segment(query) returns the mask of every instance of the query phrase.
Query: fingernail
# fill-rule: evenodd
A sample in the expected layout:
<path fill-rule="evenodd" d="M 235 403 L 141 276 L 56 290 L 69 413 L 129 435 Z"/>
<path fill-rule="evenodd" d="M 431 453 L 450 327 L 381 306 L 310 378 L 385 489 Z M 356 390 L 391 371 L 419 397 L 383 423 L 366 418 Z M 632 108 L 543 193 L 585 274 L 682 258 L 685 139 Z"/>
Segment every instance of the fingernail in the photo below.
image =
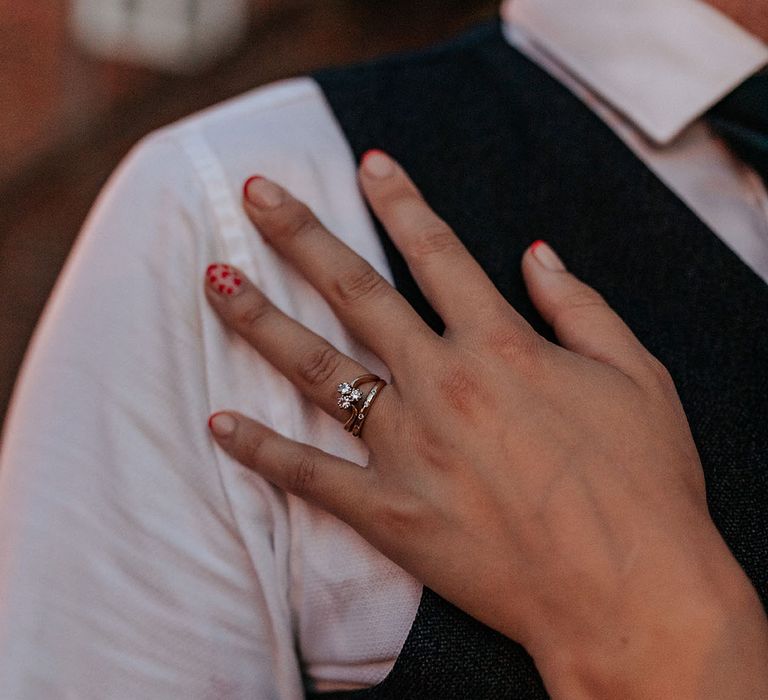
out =
<path fill-rule="evenodd" d="M 362 159 L 362 163 L 365 173 L 375 178 L 384 178 L 393 175 L 395 171 L 394 161 L 382 151 L 377 149 L 366 151 Z"/>
<path fill-rule="evenodd" d="M 284 199 L 284 191 L 280 187 L 268 180 L 260 176 L 253 176 L 244 184 L 244 195 L 247 200 L 257 208 L 268 209 L 273 209 L 280 205 Z"/>
<path fill-rule="evenodd" d="M 220 437 L 228 437 L 234 432 L 237 426 L 237 421 L 233 416 L 227 413 L 217 413 L 210 416 L 208 423 L 209 427 L 213 433 Z"/>
<path fill-rule="evenodd" d="M 530 249 L 537 261 L 547 269 L 551 271 L 560 272 L 566 271 L 566 268 L 562 261 L 550 246 L 542 240 L 537 240 L 532 244 Z"/>
<path fill-rule="evenodd" d="M 208 266 L 206 271 L 207 283 L 210 288 L 222 296 L 233 296 L 239 293 L 243 288 L 243 283 L 241 275 L 237 269 L 227 264 L 219 263 L 215 263 Z"/>

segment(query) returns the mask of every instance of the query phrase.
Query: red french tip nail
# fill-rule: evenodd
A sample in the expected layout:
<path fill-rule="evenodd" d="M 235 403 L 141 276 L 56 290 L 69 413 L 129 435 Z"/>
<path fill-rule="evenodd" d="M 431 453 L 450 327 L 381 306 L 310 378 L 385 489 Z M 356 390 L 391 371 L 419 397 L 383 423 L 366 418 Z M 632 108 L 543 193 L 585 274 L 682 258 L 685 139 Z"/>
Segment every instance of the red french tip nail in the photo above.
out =
<path fill-rule="evenodd" d="M 257 180 L 263 179 L 263 177 L 259 175 L 256 175 L 251 177 L 246 180 L 243 186 L 243 196 L 248 200 L 248 190 L 251 183 Z"/>
<path fill-rule="evenodd" d="M 540 245 L 544 244 L 544 240 L 539 239 L 532 243 L 530 249 L 533 253 Z"/>
<path fill-rule="evenodd" d="M 363 162 L 370 156 L 377 153 L 379 154 L 386 155 L 381 149 L 375 148 L 374 149 L 370 149 L 368 150 L 364 153 L 363 154 L 361 158 L 361 163 Z"/>
<path fill-rule="evenodd" d="M 222 412 L 218 412 L 211 415 L 208 420 L 208 426 L 212 431 L 212 422 L 215 417 L 221 413 Z"/>

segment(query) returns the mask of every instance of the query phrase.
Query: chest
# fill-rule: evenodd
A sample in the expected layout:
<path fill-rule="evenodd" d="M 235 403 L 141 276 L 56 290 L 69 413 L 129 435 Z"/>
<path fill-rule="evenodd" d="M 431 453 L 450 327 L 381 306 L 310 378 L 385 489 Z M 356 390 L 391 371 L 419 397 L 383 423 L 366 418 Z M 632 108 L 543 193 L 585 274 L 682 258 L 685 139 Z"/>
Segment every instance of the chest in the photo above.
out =
<path fill-rule="evenodd" d="M 518 266 L 524 249 L 536 238 L 545 238 L 563 255 L 576 275 L 601 292 L 647 347 L 668 367 L 675 381 L 704 465 L 711 515 L 765 602 L 768 598 L 768 368 L 768 286 L 738 259 L 609 129 L 567 91 L 506 44 L 495 27 L 487 27 L 461 42 L 419 59 L 395 60 L 319 76 L 319 81 L 356 155 L 372 147 L 383 148 L 400 160 L 435 209 L 449 222 L 509 301 L 546 337 L 554 339 L 527 297 Z M 349 697 L 531 698 L 546 697 L 532 663 L 520 647 L 488 630 L 426 590 L 410 636 L 392 673 L 379 687 Z M 436 329 L 441 326 L 383 231 L 379 231 L 398 288 Z"/>

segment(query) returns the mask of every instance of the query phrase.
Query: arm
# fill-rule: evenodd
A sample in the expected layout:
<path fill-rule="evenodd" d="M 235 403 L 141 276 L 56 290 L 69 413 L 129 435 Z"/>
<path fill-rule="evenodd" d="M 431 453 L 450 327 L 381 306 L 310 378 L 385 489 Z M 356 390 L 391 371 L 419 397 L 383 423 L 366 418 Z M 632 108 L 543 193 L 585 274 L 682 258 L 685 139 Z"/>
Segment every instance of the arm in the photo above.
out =
<path fill-rule="evenodd" d="M 270 490 L 255 483 L 248 500 L 249 540 L 246 548 L 226 493 L 226 472 L 203 428 L 208 406 L 202 294 L 194 294 L 194 281 L 216 245 L 203 194 L 182 153 L 167 134 L 146 140 L 124 163 L 99 200 L 61 276 L 27 355 L 6 425 L 0 469 L 0 686 L 3 697 L 23 700 L 41 698 L 134 698 L 297 697 L 301 687 L 294 652 L 276 641 L 290 637 L 276 613 L 281 604 L 273 530 L 279 509 Z"/>

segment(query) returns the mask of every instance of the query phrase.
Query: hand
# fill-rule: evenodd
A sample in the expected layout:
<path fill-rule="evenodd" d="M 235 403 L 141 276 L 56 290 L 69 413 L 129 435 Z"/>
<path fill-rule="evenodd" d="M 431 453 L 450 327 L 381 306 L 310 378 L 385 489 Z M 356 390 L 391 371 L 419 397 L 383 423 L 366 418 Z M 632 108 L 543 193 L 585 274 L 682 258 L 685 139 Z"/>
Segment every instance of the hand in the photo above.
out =
<path fill-rule="evenodd" d="M 425 294 L 447 326 L 442 338 L 431 331 L 402 297 L 372 267 L 330 233 L 305 206 L 275 184 L 260 177 L 247 183 L 245 207 L 261 234 L 317 288 L 347 327 L 385 362 L 393 377 L 370 411 L 362 435 L 370 451 L 367 469 L 290 440 L 236 412 L 216 415 L 211 426 L 222 449 L 275 484 L 334 513 L 405 570 L 473 616 L 524 644 L 536 661 L 551 695 L 565 697 L 700 697 L 715 658 L 720 669 L 743 662 L 768 645 L 763 612 L 755 593 L 709 518 L 700 461 L 671 377 L 595 291 L 572 276 L 544 242 L 530 247 L 522 259 L 522 271 L 530 296 L 544 319 L 553 326 L 562 347 L 545 340 L 508 304 L 448 226 L 431 211 L 400 166 L 378 151 L 365 158 L 359 175 L 362 189 Z M 209 267 L 205 294 L 224 322 L 238 332 L 317 405 L 343 422 L 349 414 L 337 406 L 336 385 L 368 371 L 274 307 L 238 270 Z M 339 440 L 352 439 L 340 429 Z"/>

